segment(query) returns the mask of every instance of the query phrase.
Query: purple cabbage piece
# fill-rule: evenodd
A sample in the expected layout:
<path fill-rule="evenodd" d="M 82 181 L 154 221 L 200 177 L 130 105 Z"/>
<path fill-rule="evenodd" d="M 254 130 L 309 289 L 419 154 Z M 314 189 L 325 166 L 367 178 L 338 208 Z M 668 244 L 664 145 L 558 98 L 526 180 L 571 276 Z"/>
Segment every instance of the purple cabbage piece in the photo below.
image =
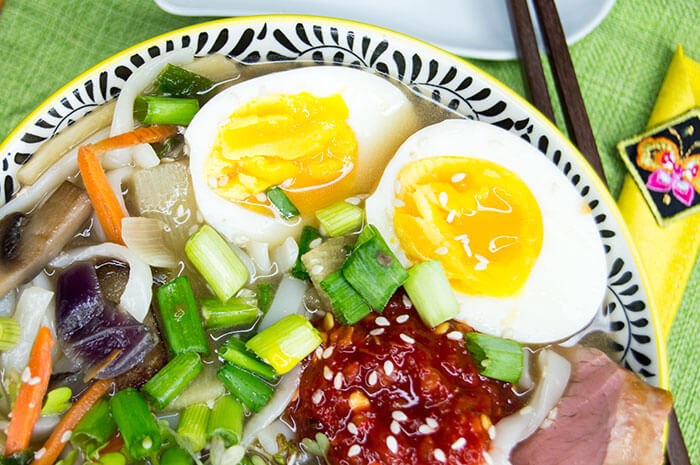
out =
<path fill-rule="evenodd" d="M 56 316 L 56 330 L 62 349 L 68 358 L 78 365 L 81 369 L 87 370 L 103 365 L 116 350 L 121 352 L 97 373 L 96 378 L 103 379 L 115 377 L 129 370 L 141 362 L 157 343 L 157 338 L 149 328 L 118 308 L 103 297 L 94 266 L 88 263 L 77 263 L 63 271 L 58 278 Z"/>

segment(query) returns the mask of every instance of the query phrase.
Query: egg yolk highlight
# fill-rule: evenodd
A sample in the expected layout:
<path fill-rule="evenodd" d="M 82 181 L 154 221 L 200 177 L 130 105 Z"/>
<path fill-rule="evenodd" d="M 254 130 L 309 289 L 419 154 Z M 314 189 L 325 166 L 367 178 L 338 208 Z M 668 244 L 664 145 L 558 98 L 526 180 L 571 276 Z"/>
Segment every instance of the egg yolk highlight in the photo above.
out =
<path fill-rule="evenodd" d="M 445 156 L 417 160 L 406 164 L 398 174 L 394 210 L 394 228 L 402 249 L 411 261 L 440 260 L 454 289 L 464 294 L 502 297 L 514 295 L 522 288 L 541 250 L 543 238 L 543 228 L 541 212 L 534 196 L 524 182 L 514 173 L 500 165 L 481 159 Z"/>
<path fill-rule="evenodd" d="M 205 163 L 205 171 L 208 185 L 221 197 L 259 211 L 270 211 L 264 193 L 267 188 L 274 186 L 281 187 L 302 214 L 308 214 L 324 206 L 352 195 L 352 180 L 358 156 L 358 144 L 354 133 L 346 121 L 349 115 L 348 107 L 339 94 L 319 98 L 307 92 L 291 95 L 281 94 L 257 98 L 235 110 L 220 128 L 211 153 Z"/>

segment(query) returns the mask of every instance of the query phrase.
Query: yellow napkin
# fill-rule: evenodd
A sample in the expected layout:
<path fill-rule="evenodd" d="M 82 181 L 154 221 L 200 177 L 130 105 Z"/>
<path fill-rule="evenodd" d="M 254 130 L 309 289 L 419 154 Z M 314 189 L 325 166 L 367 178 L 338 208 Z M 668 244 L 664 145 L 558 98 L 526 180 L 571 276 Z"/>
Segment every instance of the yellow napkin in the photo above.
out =
<path fill-rule="evenodd" d="M 649 296 L 659 316 L 662 335 L 666 340 L 700 247 L 700 213 L 676 220 L 664 227 L 659 226 L 632 176 L 626 176 L 618 204 L 630 230 L 649 278 L 650 285 Z M 671 62 L 648 123 L 648 127 L 656 126 L 672 119 L 700 105 L 700 63 L 685 56 L 683 49 L 679 46 Z"/>

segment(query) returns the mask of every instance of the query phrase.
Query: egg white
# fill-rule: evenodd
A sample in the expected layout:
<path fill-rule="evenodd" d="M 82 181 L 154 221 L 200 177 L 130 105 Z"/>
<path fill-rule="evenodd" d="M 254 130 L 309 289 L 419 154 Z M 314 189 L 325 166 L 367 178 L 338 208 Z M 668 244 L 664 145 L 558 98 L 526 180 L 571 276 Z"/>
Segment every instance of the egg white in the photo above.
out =
<path fill-rule="evenodd" d="M 302 221 L 286 222 L 280 218 L 263 215 L 240 206 L 221 197 L 208 186 L 205 171 L 205 161 L 211 152 L 221 125 L 226 123 L 231 114 L 239 107 L 255 99 L 269 95 L 307 92 L 319 97 L 340 94 L 349 108 L 349 116 L 347 122 L 354 132 L 358 145 L 358 158 L 356 179 L 353 190 L 359 193 L 369 193 L 374 186 L 383 168 L 398 146 L 416 127 L 416 118 L 410 102 L 401 90 L 384 79 L 364 71 L 349 68 L 316 66 L 269 74 L 243 82 L 226 89 L 206 103 L 195 116 L 185 132 L 185 139 L 188 147 L 193 186 L 198 206 L 205 220 L 230 241 L 243 242 L 249 239 L 276 244 L 291 236 L 298 236 Z"/>
<path fill-rule="evenodd" d="M 394 200 L 397 194 L 396 178 L 405 163 L 424 158 L 442 156 L 460 156 L 483 159 L 499 164 L 519 176 L 532 192 L 541 210 L 543 225 L 542 249 L 522 289 L 511 297 L 473 296 L 454 291 L 461 309 L 458 319 L 482 332 L 527 343 L 546 343 L 563 339 L 581 330 L 593 319 L 603 300 L 606 287 L 606 266 L 604 250 L 589 208 L 562 173 L 547 159 L 528 143 L 498 127 L 470 120 L 447 120 L 420 130 L 406 140 L 386 168 L 376 190 L 366 201 L 367 221 L 376 226 L 405 266 L 413 265 L 401 250 L 394 228 Z"/>

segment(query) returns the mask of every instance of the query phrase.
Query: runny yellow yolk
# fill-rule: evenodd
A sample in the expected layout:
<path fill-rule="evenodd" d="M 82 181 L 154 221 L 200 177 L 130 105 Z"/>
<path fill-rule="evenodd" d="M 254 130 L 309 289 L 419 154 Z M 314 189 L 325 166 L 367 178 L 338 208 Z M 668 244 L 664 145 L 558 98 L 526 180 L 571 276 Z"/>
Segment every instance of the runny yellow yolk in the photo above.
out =
<path fill-rule="evenodd" d="M 541 250 L 543 237 L 542 215 L 535 198 L 525 183 L 513 172 L 495 163 L 479 159 L 447 156 L 416 160 L 405 165 L 399 173 L 394 215 L 394 227 L 402 249 L 410 260 L 421 261 L 432 259 L 440 260 L 454 289 L 464 294 L 503 297 L 515 294 L 522 288 Z"/>
<path fill-rule="evenodd" d="M 211 153 L 204 165 L 209 186 L 220 196 L 234 202 L 238 202 L 261 212 L 269 205 L 263 192 L 271 186 L 280 186 L 302 214 L 307 214 L 329 204 L 354 194 L 351 190 L 358 153 L 355 134 L 346 121 L 350 112 L 341 95 L 319 97 L 304 92 L 293 95 L 272 95 L 255 99 L 233 112 L 227 122 L 222 125 Z"/>

